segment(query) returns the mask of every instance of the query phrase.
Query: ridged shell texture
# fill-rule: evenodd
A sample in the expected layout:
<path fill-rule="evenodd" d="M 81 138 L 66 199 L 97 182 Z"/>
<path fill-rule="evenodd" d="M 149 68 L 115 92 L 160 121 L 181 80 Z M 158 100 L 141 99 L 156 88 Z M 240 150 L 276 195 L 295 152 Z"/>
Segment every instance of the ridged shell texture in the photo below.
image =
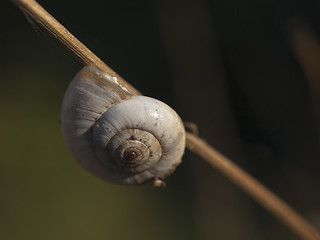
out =
<path fill-rule="evenodd" d="M 84 68 L 78 73 L 69 86 L 64 97 L 61 114 L 61 125 L 64 139 L 73 157 L 88 171 L 105 180 L 117 183 L 132 184 L 139 184 L 153 179 L 164 178 L 172 173 L 181 160 L 185 146 L 185 131 L 181 120 L 174 110 L 162 102 L 152 98 L 141 96 L 134 96 L 129 93 L 109 75 L 93 66 L 89 66 Z"/>

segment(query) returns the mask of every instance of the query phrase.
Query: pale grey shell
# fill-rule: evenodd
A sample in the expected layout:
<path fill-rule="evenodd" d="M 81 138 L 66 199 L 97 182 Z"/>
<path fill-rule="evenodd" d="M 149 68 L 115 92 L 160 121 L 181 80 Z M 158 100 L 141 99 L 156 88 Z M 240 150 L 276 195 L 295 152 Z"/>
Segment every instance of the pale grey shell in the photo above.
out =
<path fill-rule="evenodd" d="M 185 146 L 185 131 L 180 118 L 170 107 L 158 100 L 147 97 L 131 95 L 109 75 L 94 66 L 86 66 L 78 73 L 69 86 L 64 97 L 61 114 L 61 125 L 64 139 L 73 157 L 88 171 L 105 180 L 117 183 L 134 184 L 139 184 L 152 179 L 163 178 L 171 174 L 176 167 L 181 161 Z"/>

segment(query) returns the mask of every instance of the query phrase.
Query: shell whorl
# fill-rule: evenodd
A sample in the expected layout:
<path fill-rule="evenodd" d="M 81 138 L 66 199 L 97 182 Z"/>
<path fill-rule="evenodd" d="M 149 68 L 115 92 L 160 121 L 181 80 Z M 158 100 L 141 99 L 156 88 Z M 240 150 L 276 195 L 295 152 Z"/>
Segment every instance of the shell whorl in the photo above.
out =
<path fill-rule="evenodd" d="M 152 98 L 132 95 L 124 89 L 110 76 L 96 67 L 90 66 L 82 69 L 73 80 L 68 88 L 64 98 L 61 114 L 61 125 L 64 138 L 69 150 L 73 156 L 82 166 L 95 175 L 106 180 L 118 183 L 139 184 L 155 178 L 163 178 L 171 174 L 176 167 L 181 161 L 185 146 L 185 131 L 180 118 L 172 109 L 162 102 Z"/>

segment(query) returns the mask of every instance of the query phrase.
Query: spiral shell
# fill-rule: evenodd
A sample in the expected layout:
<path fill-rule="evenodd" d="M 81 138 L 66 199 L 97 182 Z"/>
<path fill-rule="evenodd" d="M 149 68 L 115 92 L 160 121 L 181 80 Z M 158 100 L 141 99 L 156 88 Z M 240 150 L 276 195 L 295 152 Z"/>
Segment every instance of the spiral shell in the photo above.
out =
<path fill-rule="evenodd" d="M 87 170 L 102 179 L 116 183 L 133 184 L 139 184 L 153 179 L 164 178 L 172 173 L 181 160 L 185 146 L 185 131 L 181 120 L 174 110 L 162 102 L 152 98 L 141 96 L 133 96 L 112 77 L 94 66 L 86 66 L 78 73 L 69 86 L 64 97 L 61 114 L 61 125 L 64 139 L 73 157 Z"/>

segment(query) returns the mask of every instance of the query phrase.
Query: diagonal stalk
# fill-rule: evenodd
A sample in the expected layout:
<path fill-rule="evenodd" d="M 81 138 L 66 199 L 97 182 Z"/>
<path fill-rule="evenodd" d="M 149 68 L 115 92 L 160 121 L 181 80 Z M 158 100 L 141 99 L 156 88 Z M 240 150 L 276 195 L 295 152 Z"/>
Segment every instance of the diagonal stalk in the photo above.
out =
<path fill-rule="evenodd" d="M 211 166 L 223 174 L 233 183 L 241 189 L 282 222 L 293 232 L 302 239 L 311 240 L 320 240 L 320 233 L 314 228 L 301 216 L 282 200 L 246 172 L 212 147 L 198 137 L 190 133 L 187 133 L 187 145 L 188 149 L 198 155 Z M 127 88 L 132 94 L 141 95 L 141 93 L 131 85 L 124 80 L 93 53 L 54 18 L 34 0 L 12 0 L 26 15 L 45 29 L 55 38 L 68 48 L 84 65 L 96 65 L 101 69 L 107 72 L 112 76 L 117 78 L 120 84 Z"/>

